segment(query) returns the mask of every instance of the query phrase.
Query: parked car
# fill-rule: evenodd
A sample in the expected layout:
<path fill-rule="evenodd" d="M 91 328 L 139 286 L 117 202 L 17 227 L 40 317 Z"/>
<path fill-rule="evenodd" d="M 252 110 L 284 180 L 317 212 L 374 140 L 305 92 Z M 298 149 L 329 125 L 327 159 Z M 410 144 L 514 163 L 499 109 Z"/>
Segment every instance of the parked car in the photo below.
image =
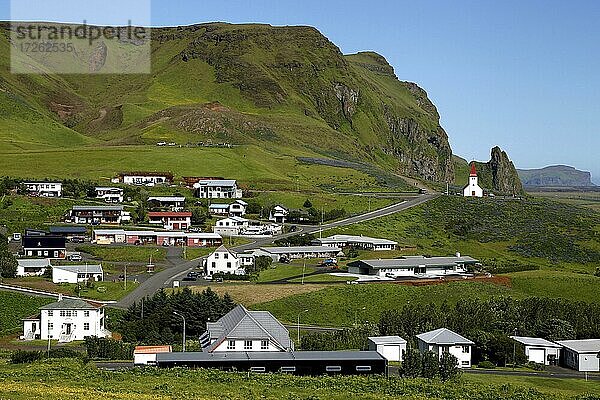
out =
<path fill-rule="evenodd" d="M 83 243 L 85 242 L 85 238 L 79 237 L 72 237 L 70 240 L 70 242 L 75 243 Z"/>
<path fill-rule="evenodd" d="M 81 254 L 70 254 L 68 255 L 67 256 L 67 260 L 71 262 L 79 262 L 83 261 L 83 256 L 82 258 Z"/>
<path fill-rule="evenodd" d="M 185 277 L 184 276 L 183 281 L 186 282 L 193 281 L 197 281 L 197 278 L 193 276 L 189 276 L 189 275 Z"/>

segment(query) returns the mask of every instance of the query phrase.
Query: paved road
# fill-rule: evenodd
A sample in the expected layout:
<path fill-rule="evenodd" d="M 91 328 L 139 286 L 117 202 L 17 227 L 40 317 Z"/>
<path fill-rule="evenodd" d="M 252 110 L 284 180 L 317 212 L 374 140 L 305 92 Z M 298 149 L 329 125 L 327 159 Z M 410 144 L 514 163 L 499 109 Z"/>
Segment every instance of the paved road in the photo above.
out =
<path fill-rule="evenodd" d="M 297 231 L 264 239 L 258 239 L 254 242 L 232 248 L 234 250 L 239 252 L 254 249 L 272 244 L 276 240 L 304 233 L 307 234 L 312 234 L 339 227 L 346 226 L 367 221 L 401 212 L 429 201 L 439 196 L 431 193 L 427 195 L 420 195 L 406 201 L 367 213 L 355 216 L 342 220 L 320 226 L 299 226 Z M 150 296 L 162 288 L 171 287 L 174 280 L 181 279 L 186 273 L 199 265 L 200 260 L 186 261 L 181 258 L 181 248 L 169 248 L 167 256 L 167 260 L 169 267 L 141 283 L 137 288 L 113 306 L 117 308 L 127 308 L 137 301 L 145 297 Z"/>

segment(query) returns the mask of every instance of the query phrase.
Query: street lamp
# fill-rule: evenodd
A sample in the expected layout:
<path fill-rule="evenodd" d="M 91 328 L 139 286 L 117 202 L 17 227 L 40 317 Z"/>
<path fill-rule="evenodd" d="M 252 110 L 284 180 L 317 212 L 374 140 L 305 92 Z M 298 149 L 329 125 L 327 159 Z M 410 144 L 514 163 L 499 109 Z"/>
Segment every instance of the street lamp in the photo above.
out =
<path fill-rule="evenodd" d="M 302 314 L 309 311 L 308 309 L 305 309 L 298 314 L 297 319 L 297 339 L 298 345 L 300 342 L 300 318 L 301 314 Z"/>
<path fill-rule="evenodd" d="M 366 310 L 366 306 L 360 309 L 355 311 L 355 315 L 354 326 L 356 327 L 358 324 L 357 320 L 358 316 L 358 312 L 361 311 L 362 311 Z"/>
<path fill-rule="evenodd" d="M 513 339 L 513 371 L 515 370 L 516 358 L 516 341 L 517 340 Z M 516 338 L 517 334 L 517 328 L 515 328 L 514 331 L 514 335 Z"/>
<path fill-rule="evenodd" d="M 186 352 L 186 322 L 185 317 L 181 314 L 175 311 L 173 311 L 173 314 L 178 316 L 182 318 L 183 320 L 183 352 Z"/>

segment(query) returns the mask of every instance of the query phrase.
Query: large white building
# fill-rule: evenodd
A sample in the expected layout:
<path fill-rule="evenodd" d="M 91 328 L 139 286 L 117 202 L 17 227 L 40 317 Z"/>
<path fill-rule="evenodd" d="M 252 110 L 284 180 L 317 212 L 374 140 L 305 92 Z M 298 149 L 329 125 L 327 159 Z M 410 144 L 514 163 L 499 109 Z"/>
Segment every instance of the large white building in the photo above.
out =
<path fill-rule="evenodd" d="M 239 236 L 250 224 L 250 220 L 240 217 L 230 217 L 217 221 L 213 229 L 213 232 L 222 236 Z"/>
<path fill-rule="evenodd" d="M 121 173 L 116 177 L 112 179 L 112 183 L 121 183 L 129 185 L 143 186 L 147 186 L 151 187 L 156 185 L 172 183 L 173 179 L 173 174 L 168 172 L 132 172 L 130 173 Z"/>
<path fill-rule="evenodd" d="M 89 281 L 94 281 L 98 282 L 104 280 L 103 270 L 101 265 L 65 265 L 63 266 L 54 266 L 52 269 L 52 277 L 53 283 L 59 284 L 60 283 L 69 283 L 74 284 Z"/>
<path fill-rule="evenodd" d="M 350 247 L 359 248 L 367 250 L 383 251 L 386 250 L 395 250 L 398 243 L 394 241 L 385 239 L 375 238 L 364 236 L 347 235 L 339 234 L 340 235 L 335 235 L 325 238 L 318 238 L 313 241 L 313 244 L 322 246 L 343 247 Z"/>
<path fill-rule="evenodd" d="M 204 262 L 205 271 L 206 275 L 211 276 L 215 274 L 222 274 L 245 275 L 246 271 L 242 265 L 242 261 L 237 254 L 229 250 L 225 246 L 221 246 L 207 257 Z"/>
<path fill-rule="evenodd" d="M 23 335 L 20 339 L 27 340 L 32 340 L 39 339 L 43 340 L 54 339 L 63 342 L 79 341 L 91 336 L 100 337 L 110 337 L 111 333 L 105 329 L 105 316 L 102 304 L 87 302 L 79 299 L 65 298 L 61 296 L 58 301 L 44 306 L 40 307 L 40 314 L 34 318 L 23 319 Z"/>
<path fill-rule="evenodd" d="M 209 179 L 205 180 L 202 180 L 194 184 L 196 197 L 201 198 L 213 198 L 220 199 L 224 198 L 239 199 L 243 197 L 242 189 L 238 189 L 236 180 L 218 180 Z"/>
<path fill-rule="evenodd" d="M 108 203 L 122 203 L 124 200 L 124 191 L 122 188 L 112 187 L 96 187 L 95 190 L 96 194 L 96 198 L 100 199 Z"/>
<path fill-rule="evenodd" d="M 463 192 L 464 197 L 477 197 L 482 198 L 484 193 L 483 190 L 478 183 L 478 177 L 474 161 L 471 165 L 471 170 L 469 178 L 469 182 L 467 186 L 464 187 Z"/>
<path fill-rule="evenodd" d="M 290 338 L 289 331 L 270 313 L 266 311 L 249 311 L 243 306 L 239 305 L 216 322 L 207 322 L 207 331 L 199 338 L 204 352 L 208 353 L 229 352 L 246 352 L 250 353 L 261 352 L 288 352 L 294 350 L 294 343 Z"/>
<path fill-rule="evenodd" d="M 521 345 L 524 349 L 525 356 L 527 357 L 528 362 L 533 362 L 546 365 L 557 365 L 560 358 L 560 351 L 562 346 L 544 339 L 540 338 L 529 337 L 511 336 L 511 338 Z"/>
<path fill-rule="evenodd" d="M 436 278 L 450 276 L 469 276 L 468 267 L 477 265 L 479 261 L 471 257 L 458 255 L 453 257 L 404 256 L 392 259 L 362 260 L 348 263 L 348 273 L 391 278 Z"/>
<path fill-rule="evenodd" d="M 48 197 L 62 197 L 62 183 L 58 182 L 27 182 L 23 184 L 29 194 L 33 196 Z"/>
<path fill-rule="evenodd" d="M 441 328 L 432 331 L 417 335 L 418 347 L 422 353 L 431 351 L 441 358 L 444 353 L 448 353 L 453 355 L 457 358 L 458 368 L 471 368 L 472 345 L 474 347 L 474 342 L 446 328 Z"/>

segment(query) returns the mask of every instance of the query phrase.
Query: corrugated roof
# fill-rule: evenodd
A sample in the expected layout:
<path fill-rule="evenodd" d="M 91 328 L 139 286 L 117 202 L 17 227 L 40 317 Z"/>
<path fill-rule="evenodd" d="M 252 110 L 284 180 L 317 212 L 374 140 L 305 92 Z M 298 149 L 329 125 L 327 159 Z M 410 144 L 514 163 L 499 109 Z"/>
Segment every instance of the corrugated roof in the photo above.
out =
<path fill-rule="evenodd" d="M 376 344 L 405 344 L 408 342 L 402 338 L 398 336 L 379 336 L 377 337 L 367 337 L 369 338 L 367 339 Z"/>
<path fill-rule="evenodd" d="M 148 201 L 169 202 L 185 202 L 185 197 L 179 196 L 153 196 L 148 198 Z"/>
<path fill-rule="evenodd" d="M 65 265 L 57 266 L 59 265 L 52 267 L 56 270 L 57 269 L 71 272 L 76 273 L 91 273 L 95 274 L 99 273 L 103 273 L 102 265 Z"/>
<path fill-rule="evenodd" d="M 124 207 L 124 206 L 120 205 L 110 206 L 95 206 L 89 205 L 91 206 L 83 205 L 76 205 L 71 209 L 74 211 L 123 211 Z"/>
<path fill-rule="evenodd" d="M 222 187 L 231 187 L 236 185 L 236 180 L 203 180 L 196 183 L 201 186 Z"/>
<path fill-rule="evenodd" d="M 407 268 L 423 266 L 436 267 L 442 267 L 446 266 L 451 267 L 460 264 L 470 264 L 477 263 L 478 260 L 468 256 L 454 257 L 435 257 L 413 256 L 407 256 L 399 258 L 393 259 L 363 260 L 355 262 L 364 264 L 371 268 L 377 269 L 382 268 Z"/>
<path fill-rule="evenodd" d="M 432 331 L 417 335 L 417 338 L 428 344 L 447 345 L 474 345 L 474 342 L 448 329 L 444 328 L 440 328 Z"/>
<path fill-rule="evenodd" d="M 134 354 L 149 354 L 168 353 L 172 352 L 172 346 L 168 345 L 164 345 L 166 346 L 136 346 L 134 350 Z"/>
<path fill-rule="evenodd" d="M 157 363 L 180 362 L 215 362 L 227 360 L 234 361 L 279 361 L 284 360 L 295 361 L 321 361 L 325 360 L 330 361 L 359 360 L 385 360 L 380 354 L 374 351 L 301 351 L 293 352 L 215 352 L 211 353 L 203 352 L 182 352 L 157 354 Z"/>
<path fill-rule="evenodd" d="M 17 259 L 18 265 L 22 267 L 29 268 L 42 268 L 47 267 L 51 265 L 49 259 Z"/>
<path fill-rule="evenodd" d="M 49 233 L 60 234 L 68 233 L 79 234 L 83 234 L 87 233 L 87 229 L 86 227 L 74 226 L 53 226 L 49 227 Z"/>
<path fill-rule="evenodd" d="M 564 347 L 574 351 L 578 353 L 591 353 L 600 354 L 600 339 L 586 339 L 582 340 L 573 340 L 557 341 L 557 343 Z"/>
<path fill-rule="evenodd" d="M 324 253 L 339 252 L 342 250 L 338 247 L 322 246 L 292 246 L 288 247 L 262 247 L 261 250 L 265 251 L 272 254 L 278 254 L 301 253 Z"/>
<path fill-rule="evenodd" d="M 554 343 L 542 338 L 527 337 L 513 336 L 509 336 L 514 340 L 518 342 L 527 346 L 545 347 L 560 348 L 561 345 Z"/>
<path fill-rule="evenodd" d="M 315 242 L 324 243 L 335 243 L 344 242 L 349 244 L 356 243 L 362 243 L 382 245 L 397 245 L 397 242 L 390 240 L 386 239 L 374 238 L 365 236 L 349 235 L 334 235 L 329 237 L 318 239 L 320 238 L 315 239 Z"/>

